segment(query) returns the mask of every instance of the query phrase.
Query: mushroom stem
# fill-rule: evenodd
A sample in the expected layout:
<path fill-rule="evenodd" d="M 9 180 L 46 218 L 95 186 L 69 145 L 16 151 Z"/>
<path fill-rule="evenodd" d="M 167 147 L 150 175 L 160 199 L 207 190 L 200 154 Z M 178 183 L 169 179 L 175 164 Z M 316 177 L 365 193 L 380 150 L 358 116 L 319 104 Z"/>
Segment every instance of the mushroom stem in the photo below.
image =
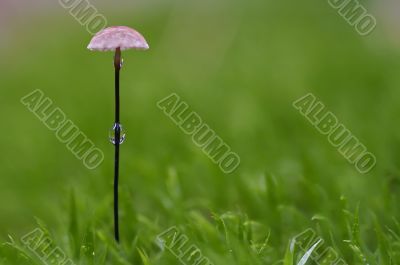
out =
<path fill-rule="evenodd" d="M 119 235 L 119 198 L 118 194 L 119 178 L 119 157 L 120 135 L 121 130 L 120 123 L 120 104 L 119 85 L 119 81 L 121 65 L 121 52 L 120 48 L 117 48 L 115 54 L 114 58 L 115 78 L 115 124 L 114 128 L 115 136 L 115 149 L 114 172 L 114 226 L 115 240 L 119 243 L 120 240 Z"/>
<path fill-rule="evenodd" d="M 115 54 L 114 60 L 115 76 L 115 98 L 116 102 L 115 107 L 115 121 L 116 123 L 120 123 L 119 110 L 119 75 L 121 67 L 121 60 L 122 62 L 121 56 L 121 52 L 120 48 L 117 48 Z"/>

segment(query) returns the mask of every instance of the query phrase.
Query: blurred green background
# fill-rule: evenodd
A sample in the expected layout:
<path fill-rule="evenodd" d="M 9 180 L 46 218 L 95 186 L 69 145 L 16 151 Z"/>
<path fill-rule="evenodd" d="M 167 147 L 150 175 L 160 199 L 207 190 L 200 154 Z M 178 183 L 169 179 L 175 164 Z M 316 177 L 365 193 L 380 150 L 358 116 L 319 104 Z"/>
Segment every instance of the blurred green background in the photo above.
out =
<path fill-rule="evenodd" d="M 361 1 L 377 19 L 379 25 L 370 36 L 362 37 L 325 1 L 262 1 L 212 0 L 196 1 L 171 0 L 99 1 L 91 0 L 92 4 L 108 19 L 108 25 L 125 25 L 135 28 L 145 36 L 152 49 L 145 52 L 129 51 L 123 53 L 125 63 L 121 75 L 121 119 L 128 136 L 121 148 L 121 224 L 124 241 L 130 240 L 127 229 L 134 235 L 145 229 L 138 216 L 143 216 L 160 224 L 160 232 L 172 225 L 191 224 L 186 217 L 193 212 L 203 214 L 209 220 L 210 213 L 239 212 L 277 233 L 270 240 L 282 250 L 291 236 L 316 225 L 315 216 L 322 216 L 339 242 L 347 238 L 348 227 L 337 219 L 344 208 L 353 213 L 359 204 L 361 229 L 367 246 L 376 247 L 373 224 L 376 216 L 382 227 L 392 227 L 394 218 L 399 218 L 400 173 L 398 160 L 400 152 L 400 128 L 398 124 L 400 112 L 400 25 L 398 19 L 399 4 L 395 1 Z M 113 147 L 108 141 L 108 130 L 112 127 L 114 102 L 112 53 L 89 52 L 86 47 L 92 36 L 56 1 L 1 0 L 0 7 L 0 109 L 2 124 L 0 139 L 1 154 L 0 167 L 0 236 L 5 242 L 8 234 L 18 237 L 36 227 L 35 216 L 44 221 L 52 231 L 60 231 L 67 225 L 70 196 L 75 193 L 79 217 L 93 219 L 112 236 L 112 208 Z M 377 165 L 369 174 L 361 176 L 293 106 L 291 102 L 310 92 L 314 93 L 377 158 Z M 240 168 L 227 176 L 177 127 L 157 108 L 156 102 L 172 93 L 177 93 L 224 139 L 241 158 Z M 94 170 L 88 170 L 19 100 L 34 89 L 41 89 L 105 154 L 104 164 Z M 272 176 L 279 188 L 277 201 L 268 200 L 270 189 L 266 176 Z"/>

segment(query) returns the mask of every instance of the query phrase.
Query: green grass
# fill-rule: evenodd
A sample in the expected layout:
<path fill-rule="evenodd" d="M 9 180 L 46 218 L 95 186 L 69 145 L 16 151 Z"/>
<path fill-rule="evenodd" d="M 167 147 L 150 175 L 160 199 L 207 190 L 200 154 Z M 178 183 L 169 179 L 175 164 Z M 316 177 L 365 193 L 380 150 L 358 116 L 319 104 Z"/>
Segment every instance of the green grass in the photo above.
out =
<path fill-rule="evenodd" d="M 123 54 L 125 64 L 121 74 L 122 123 L 127 131 L 127 139 L 121 148 L 121 243 L 118 247 L 113 240 L 112 205 L 113 147 L 106 139 L 113 120 L 113 80 L 112 55 L 108 53 L 90 53 L 85 48 L 91 37 L 62 7 L 53 15 L 25 18 L 35 30 L 15 23 L 6 48 L 0 48 L 0 69 L 2 93 L 0 100 L 3 127 L 0 137 L 2 156 L 0 163 L 0 243 L 0 265 L 43 264 L 19 239 L 39 226 L 76 264 L 153 264 L 179 264 L 177 258 L 157 241 L 158 234 L 174 226 L 214 264 L 299 264 L 303 257 L 307 264 L 314 264 L 308 256 L 330 247 L 349 264 L 400 264 L 400 171 L 398 160 L 400 152 L 399 102 L 400 97 L 399 52 L 381 27 L 368 37 L 361 37 L 324 1 L 248 1 L 206 1 L 198 2 L 174 1 L 149 7 L 144 0 L 135 8 L 127 8 L 118 13 L 99 4 L 98 9 L 105 13 L 110 24 L 125 24 L 136 28 L 145 35 L 152 49 L 147 52 L 127 52 Z M 293 106 L 291 102 L 310 92 L 314 93 L 377 158 L 377 165 L 368 175 L 359 174 Z M 175 92 L 241 156 L 241 166 L 232 174 L 226 175 L 156 106 L 156 102 Z M 89 170 L 31 113 L 20 102 L 20 98 L 36 89 L 41 89 L 105 154 L 104 163 L 95 170 Z M 292 239 L 308 229 L 314 230 L 323 243 L 302 250 Z"/>

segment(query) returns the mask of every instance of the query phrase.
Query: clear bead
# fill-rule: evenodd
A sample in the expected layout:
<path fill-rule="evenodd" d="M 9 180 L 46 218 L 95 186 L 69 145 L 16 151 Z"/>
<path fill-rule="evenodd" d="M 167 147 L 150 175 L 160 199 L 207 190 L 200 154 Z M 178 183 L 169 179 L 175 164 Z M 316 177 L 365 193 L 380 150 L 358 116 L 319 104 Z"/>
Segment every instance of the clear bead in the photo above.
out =
<path fill-rule="evenodd" d="M 111 143 L 115 145 L 116 143 L 116 133 L 118 129 L 119 131 L 119 136 L 120 134 L 119 140 L 119 144 L 121 144 L 125 141 L 126 135 L 122 125 L 117 123 L 116 122 L 110 130 L 109 133 L 109 139 Z"/>

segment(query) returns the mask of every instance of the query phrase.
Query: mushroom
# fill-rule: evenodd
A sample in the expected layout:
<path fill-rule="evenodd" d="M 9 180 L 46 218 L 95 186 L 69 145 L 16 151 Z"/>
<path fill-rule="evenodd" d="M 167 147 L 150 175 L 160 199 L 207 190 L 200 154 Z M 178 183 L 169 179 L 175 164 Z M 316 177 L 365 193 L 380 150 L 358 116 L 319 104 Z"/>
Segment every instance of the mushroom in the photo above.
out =
<path fill-rule="evenodd" d="M 111 133 L 110 138 L 115 147 L 114 174 L 114 228 L 115 240 L 119 243 L 119 209 L 118 196 L 119 174 L 119 147 L 125 139 L 125 135 L 123 132 L 120 122 L 120 104 L 119 81 L 120 71 L 123 62 L 120 51 L 129 49 L 146 50 L 150 48 L 142 35 L 134 29 L 124 26 L 116 26 L 103 29 L 94 36 L 87 48 L 93 51 L 115 51 L 114 61 L 115 75 L 115 121 L 110 133 Z"/>

